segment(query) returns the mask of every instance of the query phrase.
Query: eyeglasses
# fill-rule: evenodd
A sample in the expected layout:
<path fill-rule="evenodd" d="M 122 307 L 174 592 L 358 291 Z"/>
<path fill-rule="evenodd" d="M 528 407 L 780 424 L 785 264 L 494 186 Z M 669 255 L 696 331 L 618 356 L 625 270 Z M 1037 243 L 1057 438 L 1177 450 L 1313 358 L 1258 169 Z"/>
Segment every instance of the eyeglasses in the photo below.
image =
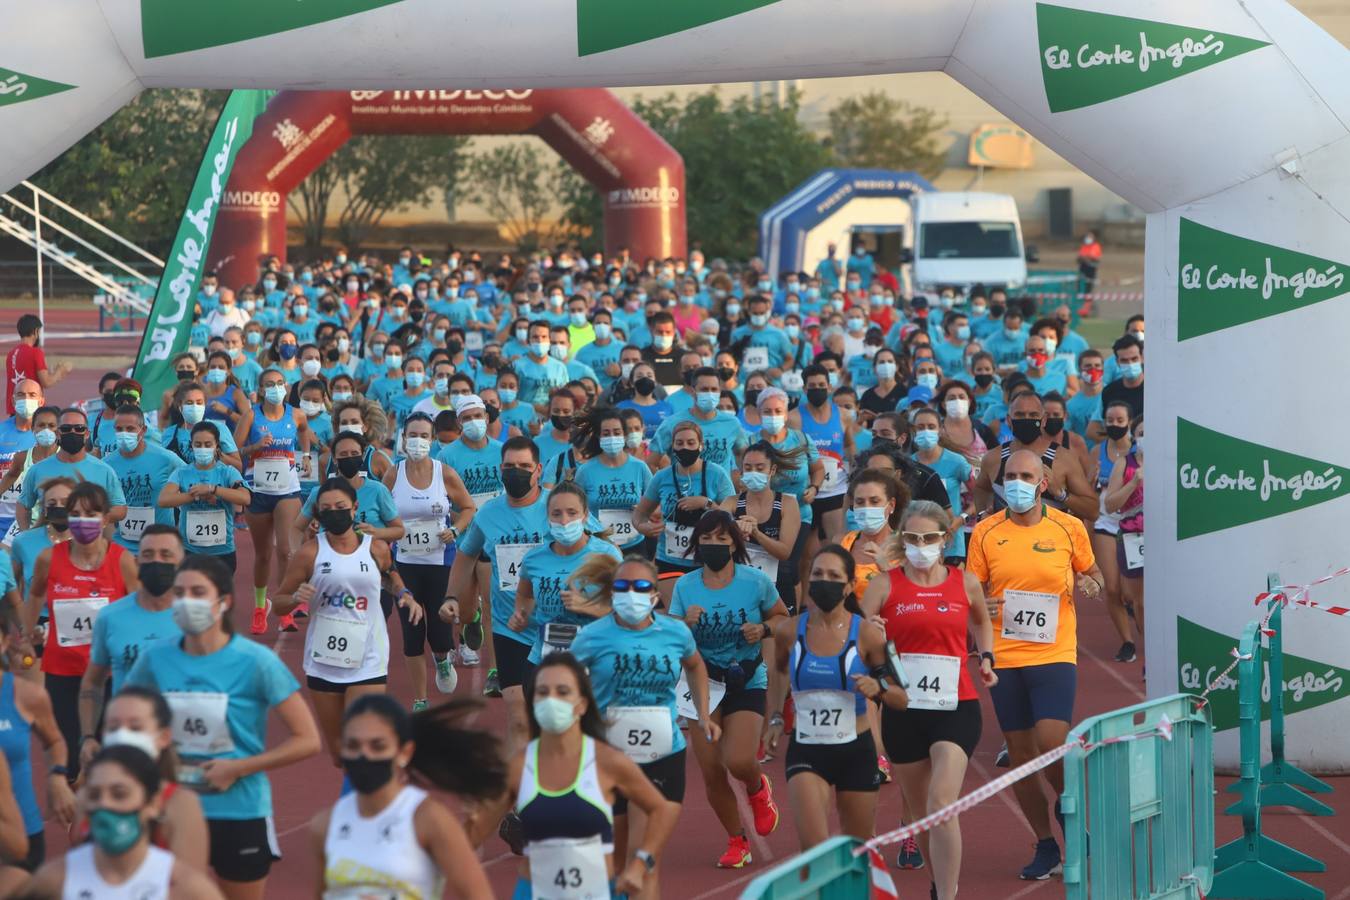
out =
<path fill-rule="evenodd" d="M 57 427 L 60 434 L 83 434 L 87 433 L 88 429 L 86 425 L 62 424 Z"/>
<path fill-rule="evenodd" d="M 902 538 L 905 543 L 915 545 L 930 545 L 940 543 L 944 541 L 946 537 L 945 532 L 939 531 L 921 533 L 909 532 L 902 532 Z"/>
<path fill-rule="evenodd" d="M 645 579 L 630 580 L 622 579 L 616 579 L 613 583 L 613 591 L 620 592 L 632 591 L 642 593 L 650 593 L 656 591 L 656 585 L 652 581 Z"/>

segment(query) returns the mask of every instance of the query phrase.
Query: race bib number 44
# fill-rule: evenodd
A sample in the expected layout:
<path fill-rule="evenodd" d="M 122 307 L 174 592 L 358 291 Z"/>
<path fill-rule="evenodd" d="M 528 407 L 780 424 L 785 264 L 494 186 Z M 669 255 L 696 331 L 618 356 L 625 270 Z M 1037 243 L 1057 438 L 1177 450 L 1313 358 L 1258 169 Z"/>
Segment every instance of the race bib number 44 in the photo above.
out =
<path fill-rule="evenodd" d="M 958 657 L 918 653 L 904 653 L 900 658 L 909 679 L 908 695 L 909 699 L 909 708 L 942 711 L 953 711 L 957 705 L 961 661 Z"/>
<path fill-rule="evenodd" d="M 1002 628 L 1002 638 L 1040 643 L 1054 643 L 1057 633 L 1060 598 L 1059 594 L 1014 590 L 1006 590 L 1003 595 Z"/>

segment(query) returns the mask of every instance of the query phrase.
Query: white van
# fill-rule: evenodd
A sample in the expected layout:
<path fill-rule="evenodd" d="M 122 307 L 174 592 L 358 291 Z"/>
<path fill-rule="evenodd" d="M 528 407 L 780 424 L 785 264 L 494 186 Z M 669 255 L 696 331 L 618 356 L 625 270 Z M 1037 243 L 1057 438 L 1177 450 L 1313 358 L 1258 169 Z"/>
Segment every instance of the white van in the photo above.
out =
<path fill-rule="evenodd" d="M 1028 252 L 1024 247 L 1016 202 L 1009 195 L 974 192 L 934 192 L 914 195 L 914 247 L 912 253 L 912 272 L 915 292 L 936 293 L 941 286 L 952 285 L 964 291 L 977 284 L 990 288 L 1002 286 L 1010 290 L 1019 290 L 1025 286 L 1027 278 L 1027 258 L 1034 260 L 1034 250 Z"/>

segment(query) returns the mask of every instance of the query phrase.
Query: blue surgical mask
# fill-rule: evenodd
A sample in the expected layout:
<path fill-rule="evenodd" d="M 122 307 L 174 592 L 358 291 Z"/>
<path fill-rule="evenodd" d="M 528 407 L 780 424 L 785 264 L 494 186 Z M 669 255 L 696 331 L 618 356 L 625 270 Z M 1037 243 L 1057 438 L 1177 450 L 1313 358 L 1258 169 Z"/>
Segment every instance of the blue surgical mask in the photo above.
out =
<path fill-rule="evenodd" d="M 768 324 L 769 316 L 766 314 L 751 314 L 750 319 L 751 325 L 754 327 L 762 327 Z"/>
<path fill-rule="evenodd" d="M 475 419 L 461 422 L 463 436 L 470 440 L 475 441 L 480 441 L 487 435 L 487 421 L 484 419 Z"/>
<path fill-rule="evenodd" d="M 789 339 L 796 341 L 800 335 L 800 326 L 796 324 L 789 324 L 785 326 L 785 331 Z"/>
<path fill-rule="evenodd" d="M 578 519 L 566 523 L 550 522 L 550 532 L 555 541 L 565 546 L 570 546 L 580 541 L 584 533 L 584 519 Z"/>
<path fill-rule="evenodd" d="M 583 311 L 570 313 L 570 321 L 573 326 L 580 327 L 584 326 L 587 322 L 586 313 Z"/>
<path fill-rule="evenodd" d="M 216 458 L 216 448 L 192 447 L 194 461 L 197 465 L 206 466 L 214 462 Z"/>
<path fill-rule="evenodd" d="M 297 344 L 281 344 L 278 348 L 278 352 L 281 359 L 290 361 L 298 356 L 299 349 Z"/>
<path fill-rule="evenodd" d="M 913 438 L 915 447 L 922 450 L 926 450 L 931 449 L 937 446 L 939 439 L 938 431 L 925 429 L 916 431 Z"/>
<path fill-rule="evenodd" d="M 812 300 L 818 299 L 820 295 L 820 289 L 817 287 L 809 287 L 806 291 L 807 297 Z"/>
<path fill-rule="evenodd" d="M 759 472 L 744 472 L 742 475 L 742 481 L 747 491 L 754 492 L 764 491 L 768 487 L 769 481 L 769 477 L 767 473 Z"/>
<path fill-rule="evenodd" d="M 528 329 L 524 328 L 516 329 L 514 333 L 516 341 L 522 345 L 528 343 Z"/>
<path fill-rule="evenodd" d="M 336 391 L 331 394 L 333 403 L 336 404 L 346 402 L 352 399 L 352 392 L 348 391 L 344 391 L 338 392 Z"/>
<path fill-rule="evenodd" d="M 443 341 L 446 337 L 448 329 L 444 328 L 437 328 L 433 330 L 433 339 L 436 341 Z"/>
<path fill-rule="evenodd" d="M 776 434 L 782 431 L 786 421 L 786 417 L 781 415 L 763 415 L 761 418 L 763 430 L 771 434 Z"/>
<path fill-rule="evenodd" d="M 56 442 L 56 436 L 55 432 L 49 428 L 34 431 L 34 440 L 37 445 L 43 447 L 52 447 Z"/>
<path fill-rule="evenodd" d="M 443 376 L 434 379 L 433 386 L 436 394 L 443 396 L 448 392 L 448 377 Z"/>
<path fill-rule="evenodd" d="M 554 344 L 550 346 L 549 353 L 556 359 L 565 362 L 569 354 L 569 349 L 566 345 L 560 344 Z"/>
<path fill-rule="evenodd" d="M 571 704 L 559 698 L 553 697 L 544 697 L 534 701 L 533 710 L 535 719 L 542 731 L 554 734 L 561 734 L 569 730 L 576 721 L 577 715 L 575 707 Z"/>
<path fill-rule="evenodd" d="M 401 369 L 403 362 L 403 357 L 401 353 L 397 354 L 393 353 L 386 353 L 384 359 L 387 370 L 394 370 Z"/>
<path fill-rule="evenodd" d="M 763 279 L 760 279 L 758 283 L 758 290 L 766 292 L 772 290 L 773 286 L 772 280 L 767 278 Z"/>
<path fill-rule="evenodd" d="M 897 364 L 889 361 L 877 362 L 875 368 L 875 373 L 879 379 L 890 380 L 894 378 L 897 373 Z"/>
<path fill-rule="evenodd" d="M 1121 376 L 1124 378 L 1133 380 L 1142 376 L 1143 372 L 1143 365 L 1139 361 L 1130 363 L 1120 364 L 1118 368 Z"/>
<path fill-rule="evenodd" d="M 1021 335 L 1020 329 L 1015 329 L 1005 328 L 1004 331 L 1005 337 L 1011 340 L 1015 339 Z"/>
<path fill-rule="evenodd" d="M 1004 489 L 1005 499 L 1010 509 L 1017 513 L 1024 513 L 1030 510 L 1035 504 L 1039 485 L 1017 480 L 1005 482 Z"/>
<path fill-rule="evenodd" d="M 958 340 L 965 341 L 969 341 L 971 334 L 971 328 L 967 325 L 962 325 L 957 327 L 956 334 Z"/>
<path fill-rule="evenodd" d="M 610 339 L 612 332 L 612 326 L 608 323 L 600 322 L 593 325 L 596 339 L 602 341 Z"/>
<path fill-rule="evenodd" d="M 645 620 L 651 613 L 655 605 L 656 598 L 654 594 L 631 591 L 614 592 L 612 599 L 612 607 L 616 616 L 629 625 L 635 625 Z"/>
<path fill-rule="evenodd" d="M 414 388 L 418 388 L 422 387 L 425 381 L 425 372 L 410 371 L 405 374 L 405 381 L 408 387 Z"/>
<path fill-rule="evenodd" d="M 936 373 L 928 372 L 916 375 L 916 385 L 923 386 L 932 389 L 936 389 L 938 382 L 938 377 Z"/>
<path fill-rule="evenodd" d="M 738 316 L 742 308 L 739 303 L 729 303 L 725 305 L 725 311 L 728 316 Z"/>
<path fill-rule="evenodd" d="M 269 291 L 270 291 L 276 288 L 277 283 L 275 279 L 264 279 L 262 283 L 264 288 Z"/>
<path fill-rule="evenodd" d="M 207 383 L 216 384 L 224 383 L 228 372 L 224 369 L 212 368 L 207 370 L 205 379 Z"/>
<path fill-rule="evenodd" d="M 121 450 L 128 453 L 134 451 L 140 440 L 140 435 L 135 432 L 116 432 L 117 442 Z"/>
<path fill-rule="evenodd" d="M 869 534 L 875 534 L 888 524 L 888 515 L 885 507 L 855 507 L 853 511 L 855 519 L 863 531 Z"/>
<path fill-rule="evenodd" d="M 611 435 L 609 436 L 602 436 L 599 440 L 599 445 L 602 452 L 609 455 L 616 455 L 623 451 L 625 447 L 625 439 L 623 436 Z"/>
<path fill-rule="evenodd" d="M 785 303 L 785 310 L 787 314 L 799 314 L 800 310 L 800 303 L 796 301 L 789 301 Z"/>
<path fill-rule="evenodd" d="M 718 401 L 720 398 L 718 392 L 698 392 L 696 396 L 696 405 L 699 410 L 705 412 L 716 409 Z"/>
<path fill-rule="evenodd" d="M 530 343 L 530 349 L 532 354 L 537 357 L 547 356 L 550 351 L 550 343 L 546 341 L 536 341 Z"/>
<path fill-rule="evenodd" d="M 653 335 L 653 346 L 658 350 L 662 352 L 667 352 L 672 348 L 674 341 L 674 335 Z"/>
<path fill-rule="evenodd" d="M 286 389 L 284 385 L 272 385 L 264 388 L 264 394 L 265 398 L 269 403 L 276 404 L 280 404 L 284 401 L 286 394 Z"/>
<path fill-rule="evenodd" d="M 503 405 L 508 405 L 512 404 L 516 401 L 518 392 L 512 389 L 498 388 L 498 395 Z"/>
<path fill-rule="evenodd" d="M 184 422 L 189 425 L 195 425 L 202 421 L 205 411 L 205 406 L 201 404 L 191 403 L 185 403 L 180 409 Z"/>

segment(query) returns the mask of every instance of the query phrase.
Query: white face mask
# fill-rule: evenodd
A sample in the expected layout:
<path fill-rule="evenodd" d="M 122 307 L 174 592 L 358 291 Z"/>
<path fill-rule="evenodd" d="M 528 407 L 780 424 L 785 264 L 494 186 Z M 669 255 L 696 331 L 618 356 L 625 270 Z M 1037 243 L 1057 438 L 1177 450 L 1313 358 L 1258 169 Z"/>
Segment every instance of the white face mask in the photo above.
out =
<path fill-rule="evenodd" d="M 152 759 L 159 759 L 160 750 L 153 735 L 123 727 L 106 733 L 103 740 L 103 747 L 122 746 L 136 747 L 144 752 Z"/>
<path fill-rule="evenodd" d="M 202 634 L 213 626 L 218 619 L 214 601 L 200 598 L 179 597 L 172 602 L 172 615 L 174 622 L 184 633 L 192 635 Z"/>
<path fill-rule="evenodd" d="M 943 550 L 943 544 L 916 545 L 905 543 L 906 558 L 915 568 L 925 570 L 931 568 L 940 560 Z"/>
<path fill-rule="evenodd" d="M 968 416 L 969 402 L 966 398 L 952 397 L 945 402 L 946 413 L 949 418 L 958 419 L 964 419 Z"/>
<path fill-rule="evenodd" d="M 408 437 L 405 441 L 405 452 L 408 458 L 416 460 L 420 460 L 425 458 L 429 455 L 431 444 L 429 439 L 421 437 Z"/>

